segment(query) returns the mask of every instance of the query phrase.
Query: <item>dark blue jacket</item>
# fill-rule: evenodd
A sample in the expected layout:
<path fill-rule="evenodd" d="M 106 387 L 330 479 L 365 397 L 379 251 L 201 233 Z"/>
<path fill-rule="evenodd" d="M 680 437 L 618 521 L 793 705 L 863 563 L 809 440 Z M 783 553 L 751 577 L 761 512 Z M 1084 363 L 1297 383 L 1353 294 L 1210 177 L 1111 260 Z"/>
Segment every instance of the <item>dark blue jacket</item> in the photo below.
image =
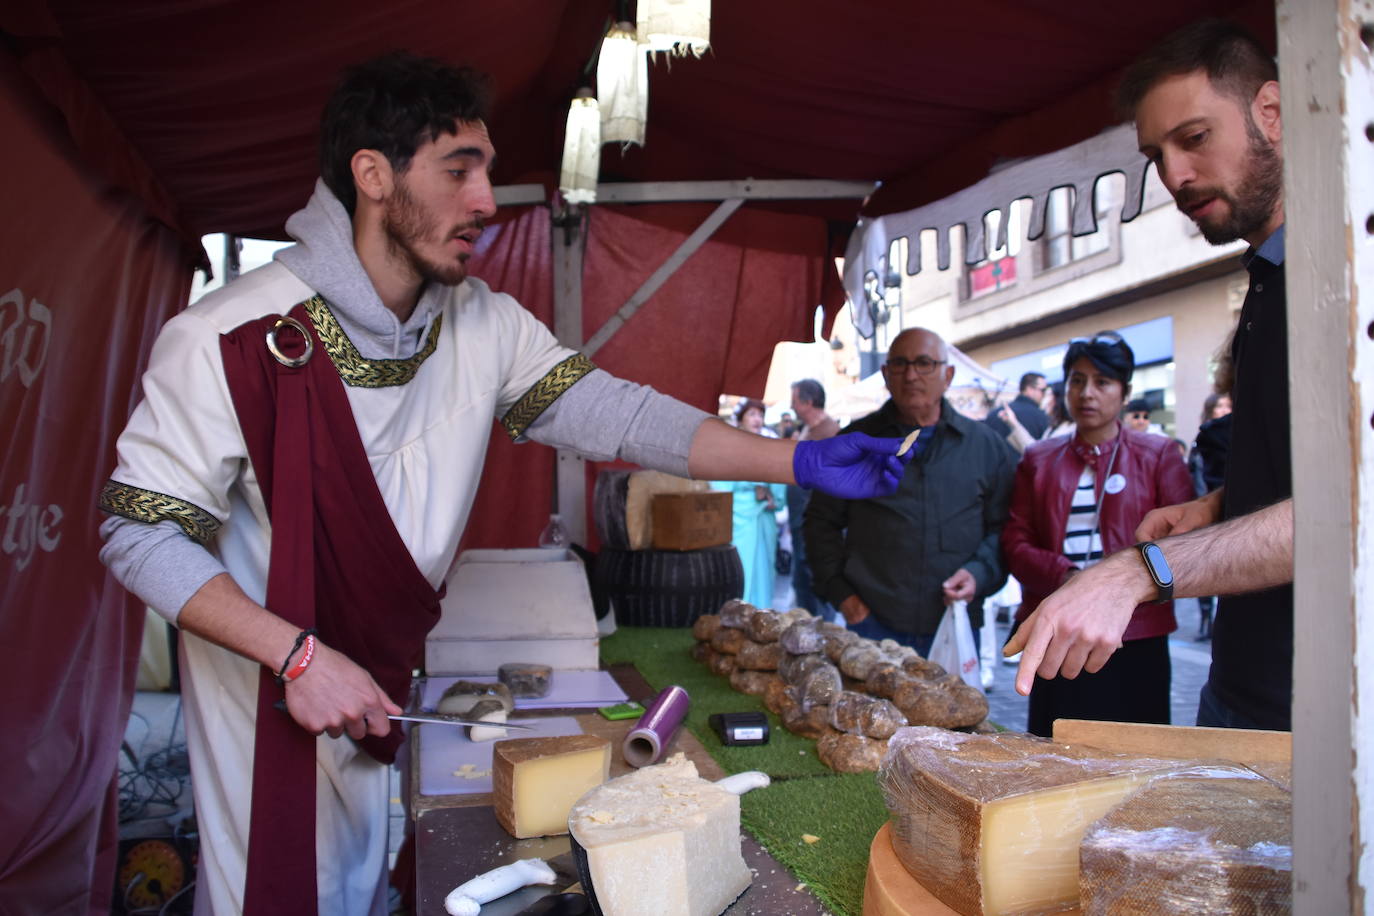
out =
<path fill-rule="evenodd" d="M 898 632 L 924 636 L 933 634 L 944 611 L 941 583 L 961 567 L 966 567 L 977 581 L 977 594 L 968 607 L 972 626 L 982 626 L 982 599 L 1001 588 L 1006 575 L 999 548 L 1000 531 L 1006 519 L 1017 456 L 1010 446 L 987 426 L 961 415 L 945 400 L 933 439 L 907 467 L 898 490 L 892 497 L 846 501 L 815 491 L 806 510 L 803 535 L 817 593 L 836 606 L 856 593 L 881 623 Z M 901 423 L 890 400 L 875 413 L 851 423 L 841 434 L 856 431 L 879 437 L 904 437 L 914 428 Z"/>

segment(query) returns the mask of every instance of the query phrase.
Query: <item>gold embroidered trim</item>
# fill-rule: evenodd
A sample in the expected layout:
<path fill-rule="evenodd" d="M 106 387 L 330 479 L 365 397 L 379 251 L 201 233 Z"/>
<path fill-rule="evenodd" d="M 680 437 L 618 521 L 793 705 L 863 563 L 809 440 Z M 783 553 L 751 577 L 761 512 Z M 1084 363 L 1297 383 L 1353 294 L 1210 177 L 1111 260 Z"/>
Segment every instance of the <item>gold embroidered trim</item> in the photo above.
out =
<path fill-rule="evenodd" d="M 501 419 L 501 423 L 512 440 L 518 439 L 533 422 L 556 400 L 576 382 L 596 368 L 594 364 L 584 355 L 579 353 L 569 357 L 558 364 L 528 390 L 507 412 Z"/>
<path fill-rule="evenodd" d="M 221 522 L 208 512 L 189 502 L 157 492 L 136 487 L 110 479 L 103 486 L 99 499 L 99 507 L 105 511 L 131 520 L 153 524 L 165 520 L 176 522 L 189 537 L 203 545 L 208 545 L 221 526 Z"/>
<path fill-rule="evenodd" d="M 416 354 L 406 359 L 367 359 L 363 358 L 337 321 L 325 300 L 317 295 L 303 303 L 330 358 L 343 381 L 351 387 L 377 388 L 405 385 L 414 377 L 420 366 L 437 348 L 442 324 L 442 313 L 436 316 L 424 345 Z"/>

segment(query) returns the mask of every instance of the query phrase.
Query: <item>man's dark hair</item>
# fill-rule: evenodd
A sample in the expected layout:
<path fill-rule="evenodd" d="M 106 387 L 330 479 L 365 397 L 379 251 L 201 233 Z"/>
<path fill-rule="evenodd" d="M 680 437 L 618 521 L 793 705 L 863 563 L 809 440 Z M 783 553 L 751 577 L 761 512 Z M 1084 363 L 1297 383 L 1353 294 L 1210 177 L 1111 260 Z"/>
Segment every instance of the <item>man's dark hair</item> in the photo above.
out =
<path fill-rule="evenodd" d="M 1119 115 L 1126 120 L 1133 120 L 1137 108 L 1147 93 L 1164 79 L 1203 70 L 1216 90 L 1235 98 L 1247 110 L 1262 84 L 1278 79 L 1277 67 L 1273 59 L 1250 33 L 1230 21 L 1219 19 L 1204 19 L 1178 30 L 1136 59 L 1126 70 L 1118 87 L 1115 100 Z"/>
<path fill-rule="evenodd" d="M 1148 415 L 1152 412 L 1149 402 L 1141 397 L 1130 401 L 1125 405 L 1124 413 L 1144 413 Z"/>
<path fill-rule="evenodd" d="M 405 173 L 418 147 L 446 133 L 456 133 L 459 123 L 486 119 L 490 94 L 487 78 L 473 69 L 452 67 L 437 60 L 397 51 L 347 69 L 323 111 L 320 138 L 321 177 L 351 215 L 356 208 L 356 191 L 351 169 L 352 156 L 360 149 L 375 149 L 384 154 L 397 174 Z"/>
<path fill-rule="evenodd" d="M 1021 376 L 1018 391 L 1023 393 L 1029 388 L 1039 388 L 1038 382 L 1044 381 L 1046 377 L 1042 373 L 1034 372 L 1027 372 Z"/>
<path fill-rule="evenodd" d="M 824 388 L 818 380 L 807 378 L 793 383 L 792 387 L 796 392 L 799 399 L 821 409 L 825 406 L 826 397 Z"/>

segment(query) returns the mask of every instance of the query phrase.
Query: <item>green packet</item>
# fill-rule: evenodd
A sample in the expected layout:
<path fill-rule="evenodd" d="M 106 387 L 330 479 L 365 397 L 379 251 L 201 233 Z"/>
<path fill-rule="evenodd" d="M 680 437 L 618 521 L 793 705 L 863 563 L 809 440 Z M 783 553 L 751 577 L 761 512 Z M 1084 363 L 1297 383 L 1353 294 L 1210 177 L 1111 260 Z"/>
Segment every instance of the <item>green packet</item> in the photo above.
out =
<path fill-rule="evenodd" d="M 639 703 L 632 701 L 599 708 L 600 714 L 608 720 L 614 721 L 641 717 L 646 710 Z"/>

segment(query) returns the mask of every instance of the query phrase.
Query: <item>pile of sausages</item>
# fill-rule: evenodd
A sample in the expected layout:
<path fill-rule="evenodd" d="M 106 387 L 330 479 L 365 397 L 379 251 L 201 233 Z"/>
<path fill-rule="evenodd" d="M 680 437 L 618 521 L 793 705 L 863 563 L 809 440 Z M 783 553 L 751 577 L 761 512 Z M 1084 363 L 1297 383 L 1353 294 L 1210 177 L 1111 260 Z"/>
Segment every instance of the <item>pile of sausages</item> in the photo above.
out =
<path fill-rule="evenodd" d="M 843 773 L 877 770 L 891 735 L 904 725 L 927 725 L 959 730 L 984 725 L 989 707 L 982 692 L 893 640 L 875 642 L 799 609 L 778 613 L 733 599 L 722 606 L 718 614 L 704 615 L 695 622 L 693 656 L 716 673 L 728 676 L 735 690 L 761 697 L 766 707 L 780 717 L 787 730 L 817 740 L 818 757 L 828 766 Z"/>

